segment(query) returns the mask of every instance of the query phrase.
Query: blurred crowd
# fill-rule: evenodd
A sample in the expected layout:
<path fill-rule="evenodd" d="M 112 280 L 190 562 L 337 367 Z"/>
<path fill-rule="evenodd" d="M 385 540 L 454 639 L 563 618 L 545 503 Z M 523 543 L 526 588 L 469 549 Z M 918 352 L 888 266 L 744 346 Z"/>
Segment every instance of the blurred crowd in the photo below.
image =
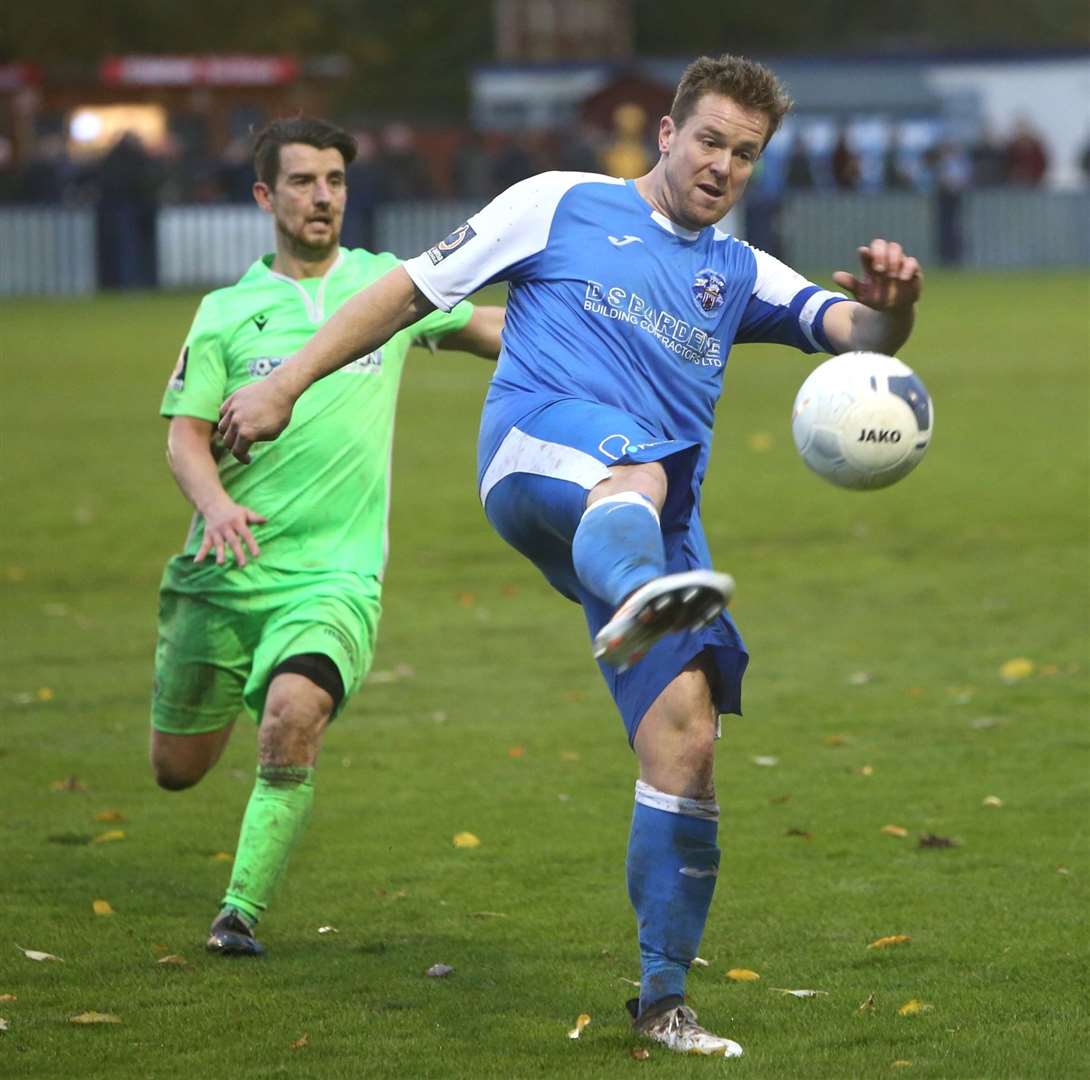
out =
<path fill-rule="evenodd" d="M 952 214 L 959 194 L 967 190 L 1008 186 L 1034 188 L 1045 183 L 1050 165 L 1044 142 L 1028 121 L 1020 118 L 1004 138 L 985 128 L 967 143 L 945 138 L 936 121 L 895 126 L 878 119 L 845 125 L 795 121 L 772 143 L 760 162 L 747 199 L 747 223 L 752 241 L 774 252 L 781 247 L 776 233 L 778 212 L 785 197 L 797 191 L 932 191 Z M 631 177 L 645 172 L 656 160 L 654 124 L 638 105 L 621 105 L 613 112 L 613 129 L 607 132 L 585 125 L 568 130 L 504 135 L 472 131 L 417 131 L 402 122 L 354 132 L 360 152 L 348 171 L 349 200 L 343 234 L 347 246 L 374 246 L 374 211 L 383 204 L 451 197 L 483 203 L 516 181 L 553 168 Z M 150 148 L 130 132 L 97 159 L 73 159 L 62 134 L 41 137 L 23 168 L 15 169 L 9 144 L 0 136 L 0 203 L 95 206 L 98 219 L 101 282 L 106 286 L 124 287 L 153 283 L 155 214 L 159 205 L 251 203 L 253 175 L 249 138 L 233 138 L 217 159 L 194 153 L 176 136 Z M 1080 157 L 1084 178 L 1090 184 L 1090 142 Z"/>

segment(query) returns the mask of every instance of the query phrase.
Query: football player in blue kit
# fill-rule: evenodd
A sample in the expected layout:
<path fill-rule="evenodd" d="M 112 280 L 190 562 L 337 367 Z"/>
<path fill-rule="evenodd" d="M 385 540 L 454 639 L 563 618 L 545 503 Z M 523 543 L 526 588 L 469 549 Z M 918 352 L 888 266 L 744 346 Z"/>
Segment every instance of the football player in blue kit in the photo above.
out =
<path fill-rule="evenodd" d="M 484 405 L 479 444 L 479 487 L 487 518 L 504 539 L 536 564 L 556 590 L 583 606 L 594 648 L 640 764 L 626 868 L 641 952 L 641 993 L 629 1004 L 635 1031 L 676 1051 L 738 1056 L 741 1046 L 702 1027 L 685 1001 L 685 978 L 701 939 L 719 867 L 713 763 L 720 713 L 738 712 L 747 652 L 726 608 L 732 589 L 730 576 L 713 571 L 700 520 L 700 493 L 727 356 L 735 343 L 776 342 L 811 352 L 896 351 L 909 336 L 922 283 L 920 265 L 896 243 L 878 239 L 859 249 L 860 275 L 838 270 L 833 279 L 852 296 L 826 291 L 776 260 L 715 228 L 742 194 L 759 156 L 792 103 L 773 73 L 752 61 L 730 55 L 695 60 L 686 70 L 658 133 L 659 162 L 635 181 L 583 173 L 548 173 L 517 183 L 442 241 L 348 301 L 289 363 L 225 401 L 219 431 L 241 461 L 255 440 L 277 437 L 304 388 L 436 308 L 447 309 L 490 281 L 510 284 L 500 359 Z"/>

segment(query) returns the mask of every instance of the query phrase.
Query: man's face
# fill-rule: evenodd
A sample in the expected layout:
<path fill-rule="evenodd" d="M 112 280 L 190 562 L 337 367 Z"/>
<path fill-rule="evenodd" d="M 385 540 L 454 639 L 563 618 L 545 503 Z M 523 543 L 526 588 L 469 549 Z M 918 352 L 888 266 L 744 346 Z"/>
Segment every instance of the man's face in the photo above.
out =
<path fill-rule="evenodd" d="M 679 128 L 669 116 L 662 118 L 659 135 L 659 150 L 665 157 L 665 176 L 668 204 L 678 224 L 696 230 L 718 222 L 741 197 L 766 140 L 770 119 L 764 112 L 744 107 L 720 94 L 709 92 L 701 96 L 694 110 Z"/>
<path fill-rule="evenodd" d="M 293 143 L 280 147 L 278 176 L 272 188 L 259 181 L 254 186 L 255 199 L 262 208 L 273 214 L 280 238 L 287 242 L 293 253 L 313 257 L 326 255 L 338 245 L 347 194 L 344 161 L 340 151 L 335 148 L 319 149 L 308 145 Z"/>

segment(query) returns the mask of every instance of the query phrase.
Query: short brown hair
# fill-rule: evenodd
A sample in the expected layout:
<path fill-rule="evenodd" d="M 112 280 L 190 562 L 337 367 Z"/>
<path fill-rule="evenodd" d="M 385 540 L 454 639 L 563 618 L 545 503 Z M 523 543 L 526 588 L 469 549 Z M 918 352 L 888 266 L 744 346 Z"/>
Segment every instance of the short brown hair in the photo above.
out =
<path fill-rule="evenodd" d="M 356 140 L 346 131 L 323 120 L 304 116 L 273 120 L 257 133 L 254 144 L 254 168 L 258 180 L 270 187 L 275 186 L 280 166 L 280 147 L 291 144 L 301 144 L 324 150 L 334 148 L 340 151 L 346 167 L 355 159 L 357 152 Z"/>
<path fill-rule="evenodd" d="M 783 84 L 770 69 L 761 64 L 743 57 L 725 54 L 717 58 L 702 56 L 691 62 L 685 70 L 677 87 L 669 114 L 679 129 L 693 112 L 700 98 L 707 93 L 721 94 L 744 107 L 765 113 L 769 119 L 769 128 L 766 143 L 776 131 L 793 103 Z"/>

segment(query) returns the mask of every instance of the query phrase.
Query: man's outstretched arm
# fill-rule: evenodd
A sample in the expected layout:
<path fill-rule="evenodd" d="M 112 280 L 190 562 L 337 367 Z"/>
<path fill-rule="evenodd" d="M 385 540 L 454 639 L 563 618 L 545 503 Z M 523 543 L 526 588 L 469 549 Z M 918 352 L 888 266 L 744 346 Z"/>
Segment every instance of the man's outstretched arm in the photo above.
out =
<path fill-rule="evenodd" d="M 309 385 L 341 367 L 355 357 L 367 354 L 382 345 L 400 330 L 430 313 L 435 307 L 420 291 L 404 269 L 399 266 L 368 287 L 348 299 L 341 307 L 287 363 L 281 365 L 264 379 L 241 388 L 227 398 L 221 407 L 219 430 L 226 445 L 238 460 L 249 463 L 249 446 L 258 441 L 275 439 L 289 423 L 294 403 Z"/>
<path fill-rule="evenodd" d="M 853 351 L 872 351 L 893 355 L 907 340 L 913 327 L 916 305 L 922 292 L 923 274 L 917 259 L 905 253 L 900 244 L 876 238 L 869 245 L 858 248 L 862 269 L 862 278 L 843 270 L 833 275 L 835 281 L 851 293 L 856 303 L 836 303 L 829 307 L 824 320 L 824 330 L 836 354 Z"/>

